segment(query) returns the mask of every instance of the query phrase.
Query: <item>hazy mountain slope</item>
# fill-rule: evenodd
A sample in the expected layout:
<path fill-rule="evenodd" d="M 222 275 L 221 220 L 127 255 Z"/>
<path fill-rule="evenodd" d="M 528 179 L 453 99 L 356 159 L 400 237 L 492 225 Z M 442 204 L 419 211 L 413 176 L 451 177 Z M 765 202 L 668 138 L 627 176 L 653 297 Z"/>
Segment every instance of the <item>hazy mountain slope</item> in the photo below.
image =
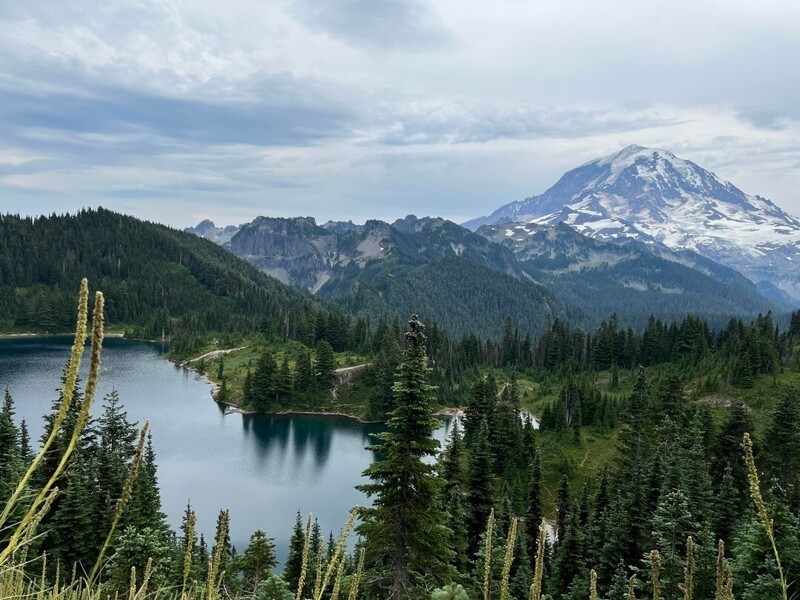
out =
<path fill-rule="evenodd" d="M 754 314 L 776 309 L 776 304 L 763 297 L 752 282 L 732 270 L 717 266 L 718 276 L 723 278 L 726 270 L 730 281 L 725 283 L 708 274 L 682 264 L 681 257 L 675 257 L 671 260 L 654 255 L 647 246 L 633 240 L 617 244 L 599 241 L 580 234 L 564 223 L 553 226 L 526 224 L 484 225 L 477 232 L 514 250 L 519 262 L 533 278 L 544 285 L 566 304 L 580 307 L 585 311 L 604 315 L 615 312 L 629 324 L 642 325 L 651 313 L 664 318 L 679 318 L 686 314 L 705 315 L 709 318 L 734 314 Z"/>
<path fill-rule="evenodd" d="M 404 314 L 417 311 L 422 317 L 433 319 L 440 327 L 454 335 L 475 333 L 482 337 L 499 338 L 502 333 L 503 321 L 508 315 L 522 332 L 541 333 L 548 320 L 557 317 L 575 322 L 591 322 L 591 316 L 568 307 L 542 286 L 495 271 L 458 256 L 450 256 L 438 262 L 414 268 L 398 277 L 387 271 L 376 274 L 368 274 L 356 280 L 348 294 L 338 296 L 341 305 L 356 313 L 369 315 L 373 321 L 384 314 Z"/>

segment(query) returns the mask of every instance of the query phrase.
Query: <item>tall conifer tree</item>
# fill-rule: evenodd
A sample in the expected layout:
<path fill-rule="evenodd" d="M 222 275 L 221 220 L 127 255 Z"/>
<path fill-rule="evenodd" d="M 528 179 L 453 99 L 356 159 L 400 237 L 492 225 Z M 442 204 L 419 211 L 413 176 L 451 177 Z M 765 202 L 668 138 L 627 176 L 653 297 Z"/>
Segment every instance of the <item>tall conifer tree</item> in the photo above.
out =
<path fill-rule="evenodd" d="M 373 506 L 362 510 L 362 523 L 358 529 L 364 538 L 369 563 L 377 578 L 385 588 L 385 595 L 394 600 L 417 597 L 420 592 L 414 590 L 422 577 L 442 584 L 452 571 L 449 565 L 452 553 L 447 545 L 449 535 L 440 501 L 440 482 L 435 475 L 435 467 L 424 460 L 437 454 L 439 443 L 430 436 L 440 423 L 432 414 L 433 388 L 427 381 L 429 370 L 426 359 L 426 338 L 423 325 L 414 314 L 408 324 L 405 353 L 394 389 L 396 405 L 387 424 L 391 431 L 375 435 L 379 444 L 373 448 L 385 459 L 372 464 L 364 473 L 372 482 L 358 487 L 373 499 Z"/>

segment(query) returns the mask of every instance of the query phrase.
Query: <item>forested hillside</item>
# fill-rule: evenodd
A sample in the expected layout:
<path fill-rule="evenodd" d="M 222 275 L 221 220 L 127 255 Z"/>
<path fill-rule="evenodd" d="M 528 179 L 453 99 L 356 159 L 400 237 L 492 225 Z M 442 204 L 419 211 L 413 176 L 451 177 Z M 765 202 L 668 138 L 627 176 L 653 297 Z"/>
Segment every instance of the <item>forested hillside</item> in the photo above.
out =
<path fill-rule="evenodd" d="M 330 312 L 323 304 L 273 279 L 209 241 L 166 227 L 102 209 L 82 211 L 76 214 L 33 218 L 5 215 L 0 219 L 0 329 L 7 331 L 62 332 L 72 330 L 74 317 L 72 296 L 81 279 L 87 276 L 106 292 L 108 324 L 135 337 L 174 339 L 178 349 L 189 351 L 197 338 L 206 333 L 223 333 L 233 337 L 255 332 L 280 337 L 303 340 L 312 336 L 317 314 Z"/>
<path fill-rule="evenodd" d="M 7 393 L 0 416 L 0 500 L 10 499 L 10 514 L 22 514 L 25 501 L 10 492 L 21 476 L 45 494 L 56 482 L 61 492 L 22 521 L 23 536 L 6 534 L 0 547 L 0 589 L 7 597 L 21 592 L 26 571 L 43 598 L 58 597 L 53 587 L 66 579 L 66 598 L 77 598 L 81 587 L 100 595 L 144 597 L 149 589 L 163 598 L 328 598 L 370 599 L 483 598 L 515 600 L 659 599 L 781 600 L 800 580 L 800 530 L 798 526 L 800 399 L 796 361 L 800 332 L 800 314 L 787 332 L 776 331 L 769 315 L 747 324 L 735 319 L 717 333 L 695 318 L 671 326 L 653 320 L 642 335 L 618 329 L 613 317 L 590 337 L 557 323 L 536 343 L 519 339 L 507 321 L 502 343 L 483 345 L 471 336 L 456 346 L 469 375 L 459 395 L 467 406 L 462 427 L 456 427 L 444 452 L 431 437 L 435 400 L 428 349 L 446 341 L 413 316 L 401 339 L 394 325 L 386 326 L 377 365 L 392 364 L 391 393 L 384 397 L 389 431 L 376 437 L 378 460 L 366 472 L 362 489 L 374 502 L 354 512 L 339 538 L 326 541 L 318 525 L 297 515 L 287 561 L 279 570 L 269 532 L 255 531 L 247 547 L 237 553 L 227 537 L 231 514 L 221 510 L 213 543 L 196 534 L 196 515 L 188 505 L 180 532 L 170 532 L 161 513 L 156 458 L 144 429 L 138 439 L 116 395 L 108 396 L 98 421 L 87 422 L 87 408 L 98 372 L 95 351 L 86 389 L 75 386 L 77 369 L 65 370 L 64 389 L 47 416 L 43 440 L 51 450 L 38 458 L 24 423 L 15 423 L 13 398 Z M 538 431 L 522 407 L 532 408 L 542 422 Z M 354 530 L 358 540 L 351 555 L 345 542 Z M 74 576 L 61 574 L 63 564 L 76 564 Z M 324 378 L 330 367 L 306 370 Z M 28 552 L 28 563 L 11 549 Z M 63 455 L 71 468 L 58 464 Z"/>

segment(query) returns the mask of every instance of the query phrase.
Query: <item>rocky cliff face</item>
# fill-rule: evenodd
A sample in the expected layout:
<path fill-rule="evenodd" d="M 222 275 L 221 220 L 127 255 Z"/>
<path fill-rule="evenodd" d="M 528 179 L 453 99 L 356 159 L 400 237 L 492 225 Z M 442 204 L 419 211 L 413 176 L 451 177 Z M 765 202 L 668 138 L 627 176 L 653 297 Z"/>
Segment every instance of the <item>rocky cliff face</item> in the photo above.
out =
<path fill-rule="evenodd" d="M 326 283 L 351 266 L 361 268 L 369 261 L 386 255 L 392 247 L 390 225 L 377 221 L 370 221 L 362 226 L 344 227 L 337 223 L 328 223 L 320 227 L 312 217 L 300 217 L 291 219 L 260 217 L 243 226 L 236 236 L 230 242 L 230 251 L 283 282 L 313 293 L 318 292 Z"/>

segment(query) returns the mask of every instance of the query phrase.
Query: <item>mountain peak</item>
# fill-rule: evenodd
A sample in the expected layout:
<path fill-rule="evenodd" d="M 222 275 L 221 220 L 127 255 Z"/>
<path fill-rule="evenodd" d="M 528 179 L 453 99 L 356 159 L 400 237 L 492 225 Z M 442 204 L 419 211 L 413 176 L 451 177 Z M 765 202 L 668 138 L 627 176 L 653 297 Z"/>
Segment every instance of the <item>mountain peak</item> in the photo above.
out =
<path fill-rule="evenodd" d="M 740 271 L 756 283 L 765 280 L 800 300 L 800 220 L 793 217 L 765 198 L 748 194 L 709 171 L 666 150 L 630 145 L 610 155 L 593 160 L 567 172 L 544 193 L 505 205 L 486 217 L 467 222 L 465 226 L 474 230 L 484 224 L 520 222 L 550 225 L 563 221 L 585 235 L 602 240 L 617 241 L 630 238 L 649 244 L 660 243 L 674 251 L 688 250 Z"/>

